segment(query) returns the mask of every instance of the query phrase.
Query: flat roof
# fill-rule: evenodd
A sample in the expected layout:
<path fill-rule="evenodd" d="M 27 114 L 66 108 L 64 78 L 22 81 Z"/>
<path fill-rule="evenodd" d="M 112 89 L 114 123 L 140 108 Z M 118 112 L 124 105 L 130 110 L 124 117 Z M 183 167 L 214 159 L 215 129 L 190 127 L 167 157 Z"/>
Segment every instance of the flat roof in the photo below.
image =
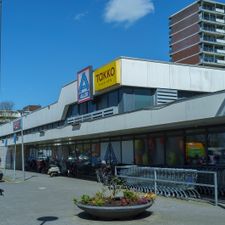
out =
<path fill-rule="evenodd" d="M 216 4 L 222 5 L 225 6 L 225 3 L 217 2 L 219 1 L 209 0 L 196 0 L 196 1 L 188 5 L 177 12 L 173 14 L 169 17 L 169 19 L 183 11 L 188 8 L 197 3 L 202 1 L 205 2 Z"/>

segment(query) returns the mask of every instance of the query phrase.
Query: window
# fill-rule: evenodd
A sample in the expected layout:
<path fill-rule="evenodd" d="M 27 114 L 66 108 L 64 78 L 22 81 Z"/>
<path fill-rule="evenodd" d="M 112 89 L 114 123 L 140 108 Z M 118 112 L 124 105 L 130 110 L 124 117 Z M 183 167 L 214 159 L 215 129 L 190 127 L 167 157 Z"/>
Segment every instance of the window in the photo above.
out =
<path fill-rule="evenodd" d="M 179 135 L 169 136 L 167 137 L 166 146 L 166 164 L 171 167 L 181 166 L 184 165 L 184 151 L 183 140 L 183 136 Z"/>
<path fill-rule="evenodd" d="M 88 101 L 87 105 L 88 103 L 88 113 L 92 113 L 92 112 L 96 111 L 96 105 L 95 101 L 91 100 L 93 101 Z"/>
<path fill-rule="evenodd" d="M 86 102 L 79 104 L 79 113 L 80 115 L 87 114 L 88 110 L 87 109 L 87 102 Z"/>
<path fill-rule="evenodd" d="M 221 133 L 208 134 L 208 163 L 212 165 L 225 165 L 225 132 Z"/>
<path fill-rule="evenodd" d="M 107 108 L 108 107 L 107 94 L 104 94 L 97 97 L 97 110 L 101 110 Z"/>
<path fill-rule="evenodd" d="M 185 151 L 186 149 L 186 163 L 189 165 L 202 165 L 206 164 L 206 138 L 205 134 L 193 134 L 191 135 L 187 135 L 186 138 Z"/>
<path fill-rule="evenodd" d="M 109 93 L 108 94 L 108 107 L 117 106 L 118 106 L 118 90 L 114 91 L 113 91 Z"/>
<path fill-rule="evenodd" d="M 138 109 L 139 109 L 149 106 L 153 105 L 153 99 L 152 94 L 150 89 L 135 88 L 134 91 L 134 98 L 135 106 L 135 110 Z"/>
<path fill-rule="evenodd" d="M 70 104 L 67 114 L 66 118 L 67 116 L 67 118 L 70 117 L 78 115 L 78 105 L 76 104 L 72 104 L 71 106 Z"/>
<path fill-rule="evenodd" d="M 126 141 L 122 141 L 122 164 L 134 164 L 134 157 L 133 144 L 133 140 L 124 140 Z"/>
<path fill-rule="evenodd" d="M 138 165 L 149 165 L 150 163 L 149 156 L 149 152 L 147 146 L 147 140 L 145 136 L 141 137 L 139 137 L 135 138 L 134 146 L 135 156 L 135 163 Z"/>
<path fill-rule="evenodd" d="M 120 104 L 120 112 L 127 112 L 139 109 L 150 106 L 152 106 L 154 102 L 154 97 L 155 91 L 154 89 L 138 88 L 124 87 L 120 89 L 119 97 L 123 99 L 122 104 L 121 106 Z"/>
<path fill-rule="evenodd" d="M 155 137 L 151 136 L 149 136 L 147 142 L 148 140 L 148 145 L 149 157 L 150 165 L 159 166 L 161 166 L 165 164 L 164 159 L 165 158 L 164 149 L 165 141 L 164 136 Z"/>

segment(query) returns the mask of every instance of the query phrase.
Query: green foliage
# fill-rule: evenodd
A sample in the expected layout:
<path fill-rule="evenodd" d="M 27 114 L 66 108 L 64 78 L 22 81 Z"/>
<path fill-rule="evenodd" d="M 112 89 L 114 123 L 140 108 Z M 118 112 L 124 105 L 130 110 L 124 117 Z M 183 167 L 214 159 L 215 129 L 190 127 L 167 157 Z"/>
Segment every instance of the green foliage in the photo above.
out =
<path fill-rule="evenodd" d="M 73 200 L 73 201 L 75 205 L 78 201 L 75 197 Z"/>
<path fill-rule="evenodd" d="M 123 192 L 124 198 L 128 199 L 132 201 L 136 201 L 139 197 L 137 193 L 133 191 L 128 190 L 124 190 Z"/>
<path fill-rule="evenodd" d="M 82 195 L 81 198 L 81 203 L 86 204 L 88 204 L 91 200 L 90 196 L 88 195 Z"/>

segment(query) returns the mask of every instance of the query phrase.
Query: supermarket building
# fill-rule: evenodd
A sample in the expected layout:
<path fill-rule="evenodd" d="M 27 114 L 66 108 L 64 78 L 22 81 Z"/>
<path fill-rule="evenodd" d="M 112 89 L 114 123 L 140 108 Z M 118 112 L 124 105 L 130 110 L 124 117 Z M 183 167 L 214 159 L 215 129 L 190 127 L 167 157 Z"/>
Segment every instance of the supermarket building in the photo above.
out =
<path fill-rule="evenodd" d="M 121 57 L 93 71 L 90 66 L 77 73 L 77 80 L 63 87 L 60 93 L 58 101 L 52 104 L 24 116 L 19 120 L 5 124 L 0 126 L 0 147 L 1 167 L 12 167 L 15 142 L 17 149 L 17 168 L 21 168 L 21 127 L 23 127 L 23 138 L 26 162 L 29 158 L 48 157 L 53 157 L 59 160 L 65 160 L 72 155 L 90 161 L 90 165 L 94 166 L 98 162 L 102 160 L 117 164 L 132 164 L 152 166 L 175 167 L 204 167 L 225 166 L 225 90 L 225 71 L 221 69 L 152 61 Z"/>

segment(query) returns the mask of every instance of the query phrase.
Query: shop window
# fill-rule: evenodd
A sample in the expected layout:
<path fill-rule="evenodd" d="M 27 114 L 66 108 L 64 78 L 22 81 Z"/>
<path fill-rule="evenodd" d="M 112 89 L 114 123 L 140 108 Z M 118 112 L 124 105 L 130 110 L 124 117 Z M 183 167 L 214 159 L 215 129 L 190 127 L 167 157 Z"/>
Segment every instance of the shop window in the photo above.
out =
<path fill-rule="evenodd" d="M 135 164 L 140 165 L 148 165 L 150 164 L 149 153 L 147 146 L 147 138 L 145 137 L 141 137 L 139 138 L 135 138 L 134 150 L 135 154 L 134 153 L 135 157 Z"/>
<path fill-rule="evenodd" d="M 208 137 L 208 163 L 211 165 L 225 165 L 225 133 L 215 133 L 213 134 L 209 134 Z"/>
<path fill-rule="evenodd" d="M 89 144 L 85 143 L 87 144 L 83 144 L 83 150 L 84 151 L 80 152 L 79 158 L 78 156 L 80 162 L 86 163 L 86 165 L 88 161 L 90 164 L 91 160 L 91 144 L 87 143 Z"/>
<path fill-rule="evenodd" d="M 186 162 L 188 165 L 205 165 L 206 163 L 206 136 L 203 134 L 195 134 L 191 135 L 187 135 L 186 138 L 185 150 L 186 150 L 185 154 Z"/>
<path fill-rule="evenodd" d="M 133 140 L 125 140 L 127 141 L 122 141 L 122 164 L 134 164 L 134 155 L 133 144 Z"/>
<path fill-rule="evenodd" d="M 101 164 L 101 156 L 100 147 L 100 143 L 94 143 L 91 145 L 92 151 L 91 150 L 92 156 L 92 166 L 97 166 Z"/>
<path fill-rule="evenodd" d="M 150 165 L 159 166 L 163 166 L 165 163 L 164 159 L 165 159 L 164 149 L 165 141 L 164 136 L 158 137 L 149 136 L 147 141 L 148 141 L 147 145 L 148 143 L 149 159 Z"/>
<path fill-rule="evenodd" d="M 166 162 L 167 166 L 174 167 L 179 166 L 183 166 L 184 164 L 184 149 L 183 140 L 183 136 L 169 136 L 167 137 L 166 146 Z"/>
<path fill-rule="evenodd" d="M 121 163 L 121 157 L 120 142 L 104 142 L 102 143 L 101 144 L 101 160 L 107 161 L 106 162 L 106 163 L 111 164 L 116 164 Z"/>

